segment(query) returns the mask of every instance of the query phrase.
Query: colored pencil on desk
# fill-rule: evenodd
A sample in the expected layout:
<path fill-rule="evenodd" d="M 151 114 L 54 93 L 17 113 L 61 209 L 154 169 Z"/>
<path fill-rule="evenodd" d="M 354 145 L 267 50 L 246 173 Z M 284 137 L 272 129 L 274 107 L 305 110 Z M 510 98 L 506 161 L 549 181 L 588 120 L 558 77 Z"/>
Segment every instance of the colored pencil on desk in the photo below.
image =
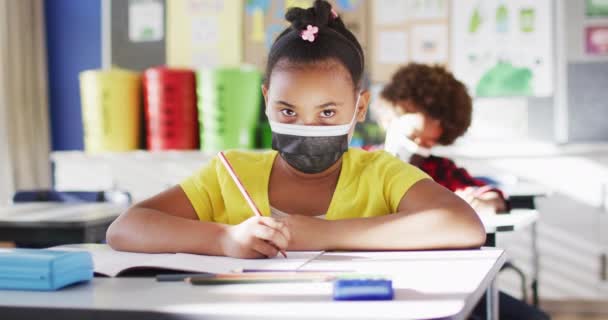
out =
<path fill-rule="evenodd" d="M 156 280 L 159 282 L 168 282 L 183 281 L 188 278 L 194 277 L 201 278 L 206 277 L 210 278 L 215 277 L 215 274 L 211 273 L 177 273 L 175 274 L 160 274 L 156 275 Z"/>
<path fill-rule="evenodd" d="M 248 191 L 247 191 L 228 160 L 225 156 L 223 152 L 220 151 L 218 154 L 220 160 L 226 169 L 239 190 L 245 199 L 251 209 L 255 215 L 259 216 L 263 216 L 261 212 L 257 206 L 254 202 Z M 288 258 L 284 250 L 280 250 L 281 254 L 286 258 Z"/>
<path fill-rule="evenodd" d="M 186 281 L 194 285 L 212 285 L 235 284 L 269 283 L 282 283 L 305 282 L 321 282 L 334 280 L 337 277 L 334 275 L 322 273 L 298 274 L 294 273 L 289 274 L 285 273 L 257 273 L 253 274 L 218 274 L 214 277 L 197 277 L 195 276 L 186 278 Z"/>
<path fill-rule="evenodd" d="M 354 270 L 322 270 L 320 269 L 316 270 L 312 270 L 278 269 L 251 269 L 241 268 L 239 269 L 235 269 L 231 272 L 238 273 L 271 273 L 269 272 L 276 273 L 331 273 L 354 273 Z"/>

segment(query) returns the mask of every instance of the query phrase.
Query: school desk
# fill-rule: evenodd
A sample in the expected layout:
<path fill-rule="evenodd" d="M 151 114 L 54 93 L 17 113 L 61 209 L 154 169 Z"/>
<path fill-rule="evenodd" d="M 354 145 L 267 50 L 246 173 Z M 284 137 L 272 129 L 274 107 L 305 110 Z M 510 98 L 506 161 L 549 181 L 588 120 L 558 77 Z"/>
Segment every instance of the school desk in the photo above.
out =
<path fill-rule="evenodd" d="M 127 208 L 109 203 L 88 203 L 74 204 L 51 202 L 34 202 L 32 203 L 23 203 L 0 207 L 0 241 L 7 241 L 19 243 L 25 243 L 29 246 L 42 247 L 72 243 L 93 243 L 105 240 L 105 234 L 108 227 L 117 216 Z"/>
<path fill-rule="evenodd" d="M 479 215 L 486 230 L 486 246 L 496 247 L 496 234 L 500 232 L 507 232 L 528 229 L 531 231 L 531 236 L 532 274 L 531 286 L 532 294 L 532 300 L 534 305 L 538 306 L 539 297 L 538 294 L 538 284 L 540 263 L 537 239 L 536 225 L 539 218 L 539 211 L 532 209 L 514 209 L 509 213 L 501 214 Z M 522 273 L 522 282 L 525 283 L 525 277 Z M 522 289 L 522 293 L 525 297 L 524 289 Z"/>
<path fill-rule="evenodd" d="M 57 292 L 0 291 L 0 314 L 3 319 L 156 319 L 426 319 L 466 319 L 485 292 L 492 298 L 487 300 L 490 319 L 497 319 L 498 309 L 496 288 L 493 280 L 506 259 L 503 250 L 492 248 L 478 250 L 430 251 L 406 252 L 340 252 L 326 253 L 305 265 L 303 269 L 346 269 L 369 273 L 387 275 L 392 278 L 396 297 L 393 301 L 332 302 L 331 283 L 250 284 L 246 285 L 193 286 L 183 282 L 158 282 L 151 278 L 96 278 L 91 282 L 72 286 Z"/>

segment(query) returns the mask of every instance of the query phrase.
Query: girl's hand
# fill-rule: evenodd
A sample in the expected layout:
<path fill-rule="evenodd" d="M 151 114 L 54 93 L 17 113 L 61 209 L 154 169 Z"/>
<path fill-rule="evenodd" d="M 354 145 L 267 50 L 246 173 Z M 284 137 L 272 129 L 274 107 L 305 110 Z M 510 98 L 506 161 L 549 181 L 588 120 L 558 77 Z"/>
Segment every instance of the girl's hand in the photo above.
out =
<path fill-rule="evenodd" d="M 330 224 L 333 222 L 327 220 L 315 217 L 293 214 L 277 219 L 283 223 L 288 227 L 291 237 L 289 245 L 289 250 L 326 250 L 331 248 L 331 238 L 332 234 L 329 230 Z"/>
<path fill-rule="evenodd" d="M 225 256 L 240 258 L 270 258 L 275 257 L 280 250 L 286 250 L 289 244 L 291 236 L 286 224 L 269 217 L 262 217 L 254 216 L 237 225 L 227 227 L 225 232 L 220 239 L 220 245 Z"/>

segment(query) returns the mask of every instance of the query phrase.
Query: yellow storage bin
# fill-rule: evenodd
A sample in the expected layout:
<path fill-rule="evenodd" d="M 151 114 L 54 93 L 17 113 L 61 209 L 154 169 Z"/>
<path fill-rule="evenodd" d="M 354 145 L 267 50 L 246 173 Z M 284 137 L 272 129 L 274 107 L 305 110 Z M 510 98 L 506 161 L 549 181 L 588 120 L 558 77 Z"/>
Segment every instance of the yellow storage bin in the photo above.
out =
<path fill-rule="evenodd" d="M 90 70 L 80 73 L 80 84 L 85 150 L 89 153 L 116 152 L 133 150 L 138 149 L 140 140 L 140 130 L 141 86 L 140 75 L 134 72 L 118 69 L 108 70 Z"/>

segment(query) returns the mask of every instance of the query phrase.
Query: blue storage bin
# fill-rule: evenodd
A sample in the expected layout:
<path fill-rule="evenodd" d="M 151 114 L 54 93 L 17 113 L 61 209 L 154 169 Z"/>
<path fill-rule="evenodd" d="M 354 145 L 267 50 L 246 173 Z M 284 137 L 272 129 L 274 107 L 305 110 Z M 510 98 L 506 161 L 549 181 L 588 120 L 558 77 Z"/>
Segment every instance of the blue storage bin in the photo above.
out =
<path fill-rule="evenodd" d="M 92 257 L 89 252 L 79 251 L 60 251 L 45 249 L 0 249 L 0 289 L 25 290 L 40 290 L 45 291 L 56 290 L 74 283 L 92 280 L 94 271 Z"/>

